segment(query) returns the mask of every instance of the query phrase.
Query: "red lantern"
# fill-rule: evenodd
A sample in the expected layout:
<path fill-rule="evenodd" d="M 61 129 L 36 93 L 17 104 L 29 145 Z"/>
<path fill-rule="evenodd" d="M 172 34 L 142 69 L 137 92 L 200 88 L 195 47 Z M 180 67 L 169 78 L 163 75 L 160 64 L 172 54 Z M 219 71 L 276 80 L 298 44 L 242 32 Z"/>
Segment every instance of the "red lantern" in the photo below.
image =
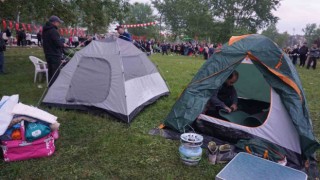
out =
<path fill-rule="evenodd" d="M 15 26 L 16 30 L 19 30 L 19 23 L 15 23 Z"/>
<path fill-rule="evenodd" d="M 147 26 L 147 24 L 143 24 L 143 26 Z"/>
<path fill-rule="evenodd" d="M 28 30 L 27 29 L 24 23 L 21 23 L 24 30 Z"/>
<path fill-rule="evenodd" d="M 68 35 L 69 31 L 68 32 L 68 28 L 65 28 L 64 30 L 66 35 Z"/>
<path fill-rule="evenodd" d="M 13 27 L 12 21 L 9 21 L 9 26 L 11 30 Z"/>
<path fill-rule="evenodd" d="M 29 32 L 31 32 L 32 31 L 31 26 L 31 24 L 28 24 L 27 27 Z"/>
<path fill-rule="evenodd" d="M 5 20 L 3 18 L 2 22 L 3 28 L 6 29 L 7 25 Z"/>

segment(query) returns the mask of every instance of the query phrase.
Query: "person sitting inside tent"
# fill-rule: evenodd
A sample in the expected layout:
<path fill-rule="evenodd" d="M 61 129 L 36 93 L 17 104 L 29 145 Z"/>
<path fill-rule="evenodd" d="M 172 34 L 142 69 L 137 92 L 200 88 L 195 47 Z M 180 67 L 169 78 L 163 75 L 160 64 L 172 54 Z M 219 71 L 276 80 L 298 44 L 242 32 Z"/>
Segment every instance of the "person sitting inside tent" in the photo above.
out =
<path fill-rule="evenodd" d="M 238 105 L 238 98 L 237 93 L 233 85 L 234 84 L 236 83 L 239 77 L 239 73 L 237 71 L 233 71 L 232 73 L 223 84 L 219 89 L 220 90 L 213 93 L 213 94 L 209 100 L 209 105 L 208 112 L 210 115 L 213 111 L 213 115 L 215 116 L 218 114 L 219 110 L 223 109 L 229 113 L 230 113 L 237 110 L 238 108 L 237 103 Z"/>

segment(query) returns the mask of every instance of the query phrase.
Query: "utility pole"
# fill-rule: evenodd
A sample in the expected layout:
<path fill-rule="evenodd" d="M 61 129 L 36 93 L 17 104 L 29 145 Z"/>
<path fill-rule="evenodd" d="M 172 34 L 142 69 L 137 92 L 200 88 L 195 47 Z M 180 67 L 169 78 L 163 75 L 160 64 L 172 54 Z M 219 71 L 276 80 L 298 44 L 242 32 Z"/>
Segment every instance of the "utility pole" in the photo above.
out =
<path fill-rule="evenodd" d="M 292 48 L 294 46 L 295 38 L 296 38 L 295 35 L 295 28 L 293 28 L 293 33 L 292 44 Z"/>
<path fill-rule="evenodd" d="M 162 19 L 163 11 L 160 15 L 160 24 L 159 37 L 160 43 L 161 41 L 161 37 L 162 23 Z"/>
<path fill-rule="evenodd" d="M 19 23 L 20 21 L 20 11 L 18 11 L 16 22 Z"/>

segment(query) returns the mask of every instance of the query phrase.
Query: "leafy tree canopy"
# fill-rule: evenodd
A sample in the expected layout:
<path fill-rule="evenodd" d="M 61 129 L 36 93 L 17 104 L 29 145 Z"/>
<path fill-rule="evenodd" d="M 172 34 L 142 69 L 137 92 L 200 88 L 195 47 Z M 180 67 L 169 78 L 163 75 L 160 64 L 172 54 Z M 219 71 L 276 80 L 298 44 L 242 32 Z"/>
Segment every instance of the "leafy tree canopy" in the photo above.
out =
<path fill-rule="evenodd" d="M 129 11 L 124 19 L 124 23 L 127 24 L 140 24 L 149 22 L 153 22 L 156 20 L 156 16 L 153 14 L 153 10 L 149 4 L 139 3 L 135 3 L 129 7 Z M 159 32 L 159 27 L 157 26 L 145 26 L 147 27 L 130 28 L 129 30 L 133 35 L 140 36 L 145 36 L 149 38 L 154 38 L 158 36 Z"/>
<path fill-rule="evenodd" d="M 260 29 L 264 28 L 273 23 L 277 22 L 278 18 L 272 14 L 272 10 L 276 10 L 280 5 L 280 0 L 196 0 L 198 1 L 190 0 L 153 0 L 152 2 L 154 6 L 160 13 L 164 15 L 166 24 L 170 26 L 173 33 L 180 34 L 184 34 L 194 38 L 196 36 L 204 38 L 208 37 L 220 41 L 226 41 L 230 36 L 251 33 L 255 33 Z"/>
<path fill-rule="evenodd" d="M 77 26 L 88 27 L 89 32 L 105 32 L 106 28 L 109 24 L 111 22 L 115 20 L 124 20 L 124 15 L 129 9 L 129 5 L 128 0 L 59 0 L 5 0 L 0 2 L 0 17 L 6 19 L 15 21 L 19 13 L 20 18 L 20 22 L 33 22 L 38 24 L 42 24 L 52 15 L 56 15 L 65 21 L 65 26 Z"/>

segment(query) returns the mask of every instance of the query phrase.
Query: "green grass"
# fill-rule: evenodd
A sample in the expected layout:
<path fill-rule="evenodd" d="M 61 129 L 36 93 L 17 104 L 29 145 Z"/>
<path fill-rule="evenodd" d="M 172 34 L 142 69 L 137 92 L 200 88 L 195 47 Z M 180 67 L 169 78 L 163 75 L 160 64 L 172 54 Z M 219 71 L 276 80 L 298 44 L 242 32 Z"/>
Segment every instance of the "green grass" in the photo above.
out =
<path fill-rule="evenodd" d="M 148 131 L 152 128 L 157 127 L 169 112 L 176 99 L 204 62 L 199 58 L 194 58 L 178 56 L 167 56 L 155 55 L 150 58 L 159 66 L 160 71 L 166 80 L 171 90 L 170 96 L 162 98 L 154 104 L 143 110 L 130 126 L 117 121 L 113 118 L 106 115 L 102 117 L 96 116 L 86 113 L 81 113 L 73 111 L 65 111 L 54 109 L 46 109 L 58 117 L 61 124 L 60 137 L 56 143 L 57 150 L 52 157 L 26 161 L 9 163 L 0 160 L 0 179 L 73 179 L 77 178 L 84 179 L 196 179 L 213 179 L 223 166 L 219 165 L 213 166 L 208 164 L 207 157 L 203 154 L 203 159 L 197 167 L 189 167 L 182 164 L 179 159 L 178 150 L 179 142 L 169 140 L 156 136 L 149 136 Z M 29 54 L 44 58 L 41 48 L 12 48 L 5 53 L 5 64 L 9 74 L 0 77 L 0 95 L 20 94 L 20 101 L 26 104 L 36 105 L 44 89 L 40 89 L 33 83 L 34 67 L 28 59 Z M 320 81 L 319 77 L 320 71 L 298 69 L 306 92 L 311 114 L 314 124 L 315 133 L 319 138 L 319 119 L 320 93 L 319 89 Z"/>

